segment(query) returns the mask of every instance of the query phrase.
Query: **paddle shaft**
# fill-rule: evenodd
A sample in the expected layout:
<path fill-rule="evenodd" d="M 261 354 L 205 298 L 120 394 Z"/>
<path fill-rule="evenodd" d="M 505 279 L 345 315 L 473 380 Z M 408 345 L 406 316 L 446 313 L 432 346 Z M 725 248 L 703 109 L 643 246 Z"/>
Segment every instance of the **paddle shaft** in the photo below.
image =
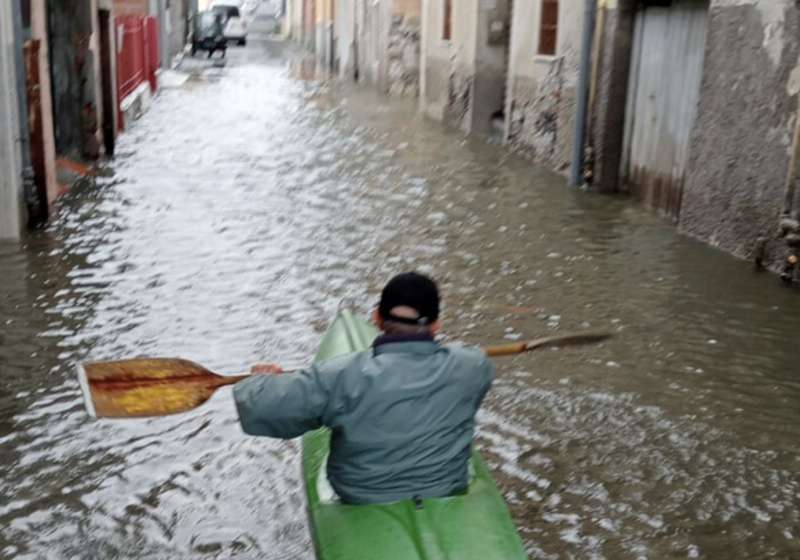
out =
<path fill-rule="evenodd" d="M 500 345 L 489 346 L 483 349 L 487 356 L 492 357 L 499 357 L 513 355 L 546 347 L 555 347 L 565 345 L 594 343 L 603 341 L 611 336 L 609 333 L 595 332 L 589 332 L 585 333 L 577 333 L 544 337 L 530 341 L 518 342 Z"/>
<path fill-rule="evenodd" d="M 482 348 L 483 352 L 490 357 L 501 357 L 514 355 L 547 347 L 557 347 L 567 345 L 573 345 L 595 343 L 605 340 L 611 337 L 611 333 L 599 332 L 586 332 L 584 333 L 575 333 L 543 337 L 529 341 L 524 341 L 498 345 L 494 345 Z M 222 377 L 226 381 L 219 386 L 225 385 L 234 384 L 250 376 L 247 375 L 237 375 L 239 376 Z M 288 370 L 282 373 L 291 373 Z"/>
<path fill-rule="evenodd" d="M 233 385 L 250 377 L 253 374 L 241 374 L 239 375 L 228 376 L 218 375 L 218 379 L 215 384 L 218 387 Z"/>

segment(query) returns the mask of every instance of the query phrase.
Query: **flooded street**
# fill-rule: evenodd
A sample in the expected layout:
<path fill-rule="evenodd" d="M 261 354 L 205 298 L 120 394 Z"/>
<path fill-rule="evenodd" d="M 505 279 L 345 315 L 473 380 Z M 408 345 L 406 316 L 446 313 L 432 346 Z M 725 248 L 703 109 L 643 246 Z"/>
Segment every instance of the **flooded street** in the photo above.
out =
<path fill-rule="evenodd" d="M 441 281 L 445 338 L 483 345 L 587 328 L 612 330 L 617 336 L 606 344 L 498 359 L 498 377 L 480 415 L 478 444 L 496 475 L 531 558 L 800 558 L 800 373 L 798 365 L 800 298 L 771 275 L 753 273 L 750 266 L 676 234 L 674 227 L 630 201 L 567 189 L 564 180 L 499 147 L 442 128 L 416 114 L 414 101 L 389 100 L 367 90 L 316 81 L 288 61 L 280 44 L 254 40 L 246 49 L 230 49 L 227 67 L 201 69 L 185 86 L 163 90 L 148 113 L 121 138 L 107 174 L 77 186 L 63 200 L 60 215 L 48 229 L 0 248 L 0 558 L 312 558 L 299 463 L 299 443 L 244 437 L 227 388 L 198 410 L 181 416 L 133 422 L 91 421 L 84 410 L 73 366 L 80 361 L 141 356 L 182 356 L 224 373 L 240 373 L 257 361 L 308 364 L 328 323 L 342 304 L 368 314 L 383 283 L 396 272 L 418 268 Z"/>

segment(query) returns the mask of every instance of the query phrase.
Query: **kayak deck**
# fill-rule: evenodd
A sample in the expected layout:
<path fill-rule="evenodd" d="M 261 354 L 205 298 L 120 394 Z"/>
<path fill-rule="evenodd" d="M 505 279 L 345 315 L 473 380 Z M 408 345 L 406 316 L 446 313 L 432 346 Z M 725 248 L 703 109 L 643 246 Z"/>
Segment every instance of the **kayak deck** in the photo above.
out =
<path fill-rule="evenodd" d="M 350 505 L 323 502 L 320 498 L 321 489 L 318 484 L 329 451 L 330 431 L 324 428 L 307 434 L 303 438 L 303 475 L 306 489 L 312 534 L 318 560 L 489 560 L 523 560 L 527 558 L 502 496 L 497 488 L 489 470 L 477 452 L 473 451 L 471 459 L 474 474 L 466 494 L 444 498 L 425 499 L 418 505 L 411 500 L 379 505 Z M 346 311 L 339 314 L 323 339 L 315 360 L 322 361 L 343 354 L 368 349 L 378 332 L 371 325 Z"/>

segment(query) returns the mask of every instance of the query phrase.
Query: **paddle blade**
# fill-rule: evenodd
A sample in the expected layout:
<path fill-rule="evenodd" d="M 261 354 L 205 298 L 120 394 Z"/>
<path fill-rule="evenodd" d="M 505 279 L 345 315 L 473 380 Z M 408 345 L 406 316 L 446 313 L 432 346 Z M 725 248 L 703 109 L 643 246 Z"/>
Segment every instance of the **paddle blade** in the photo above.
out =
<path fill-rule="evenodd" d="M 170 415 L 185 412 L 197 407 L 207 401 L 218 387 L 236 382 L 240 378 L 222 377 L 191 361 L 171 358 L 147 358 L 117 361 L 85 363 L 78 366 L 78 374 L 88 414 L 98 418 L 135 418 Z"/>

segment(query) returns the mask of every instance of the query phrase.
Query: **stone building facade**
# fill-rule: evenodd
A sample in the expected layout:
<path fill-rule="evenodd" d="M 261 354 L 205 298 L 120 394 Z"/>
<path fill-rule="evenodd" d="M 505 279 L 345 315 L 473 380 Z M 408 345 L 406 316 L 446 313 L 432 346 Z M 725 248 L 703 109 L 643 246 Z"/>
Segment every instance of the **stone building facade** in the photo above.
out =
<path fill-rule="evenodd" d="M 786 245 L 780 219 L 796 214 L 799 206 L 793 193 L 797 182 L 798 120 L 798 101 L 800 97 L 800 5 L 794 0 L 674 0 L 669 6 L 648 4 L 634 0 L 606 0 L 601 4 L 597 39 L 595 92 L 588 138 L 594 155 L 593 187 L 602 192 L 629 192 L 670 217 L 682 232 L 744 259 L 757 259 L 773 269 L 782 269 L 787 255 L 797 250 Z M 664 92 L 677 85 L 696 90 L 683 93 L 684 105 L 675 105 Z M 641 165 L 634 168 L 629 161 L 642 141 L 652 146 Z M 697 61 L 696 78 L 677 79 L 693 59 Z M 642 78 L 641 59 L 648 61 L 650 78 Z M 641 100 L 655 99 L 652 108 Z M 656 88 L 651 82 L 654 75 L 659 80 Z M 664 52 L 658 52 L 655 45 L 663 45 Z M 789 221 L 789 234 L 795 226 Z"/>
<path fill-rule="evenodd" d="M 760 256 L 771 267 L 780 267 L 787 251 L 779 232 L 779 218 L 784 214 L 796 214 L 800 208 L 796 197 L 787 196 L 798 179 L 797 163 L 792 161 L 792 153 L 798 151 L 800 83 L 800 5 L 792 0 L 776 0 L 756 2 L 714 0 L 709 9 L 708 34 L 700 97 L 695 125 L 691 135 L 690 161 L 684 186 L 683 205 L 679 223 L 681 231 L 743 258 L 753 259 L 762 249 L 766 252 Z"/>
<path fill-rule="evenodd" d="M 427 115 L 464 131 L 484 135 L 491 134 L 498 121 L 502 122 L 505 107 L 507 67 L 509 57 L 511 0 L 468 0 L 456 2 L 448 0 L 428 0 L 423 5 L 423 34 L 421 58 L 421 108 Z"/>
<path fill-rule="evenodd" d="M 421 18 L 421 4 L 419 0 L 393 0 L 386 54 L 386 83 L 387 93 L 392 96 L 406 96 L 417 97 L 419 92 Z"/>
<path fill-rule="evenodd" d="M 511 31 L 511 47 L 508 72 L 505 140 L 513 147 L 528 155 L 535 161 L 560 172 L 565 171 L 571 163 L 577 85 L 579 72 L 581 36 L 583 32 L 584 1 L 580 0 L 558 2 L 555 49 L 549 49 L 542 36 L 543 11 L 546 5 L 539 1 L 515 0 L 513 4 Z"/>
<path fill-rule="evenodd" d="M 333 68 L 342 77 L 371 84 L 386 94 L 404 96 L 417 96 L 419 87 L 420 34 L 421 0 L 335 0 L 334 39 L 335 50 Z"/>
<path fill-rule="evenodd" d="M 585 20 L 585 0 L 423 0 L 419 20 L 419 109 L 430 117 L 465 132 L 497 138 L 561 174 L 571 165 L 576 131 L 582 131 L 587 162 L 584 175 L 595 192 L 628 194 L 667 217 L 684 233 L 742 258 L 757 259 L 773 269 L 785 268 L 786 258 L 800 251 L 798 168 L 800 157 L 800 5 L 796 0 L 597 0 L 592 20 Z M 344 76 L 370 82 L 389 93 L 415 94 L 416 14 L 396 9 L 400 0 L 335 0 L 332 67 Z M 577 123 L 577 100 L 585 93 L 589 101 L 585 122 Z M 581 45 L 585 38 L 592 45 L 590 60 L 581 61 Z M 582 62 L 588 70 L 585 91 L 578 91 Z M 588 21 L 597 22 L 587 38 Z"/>

